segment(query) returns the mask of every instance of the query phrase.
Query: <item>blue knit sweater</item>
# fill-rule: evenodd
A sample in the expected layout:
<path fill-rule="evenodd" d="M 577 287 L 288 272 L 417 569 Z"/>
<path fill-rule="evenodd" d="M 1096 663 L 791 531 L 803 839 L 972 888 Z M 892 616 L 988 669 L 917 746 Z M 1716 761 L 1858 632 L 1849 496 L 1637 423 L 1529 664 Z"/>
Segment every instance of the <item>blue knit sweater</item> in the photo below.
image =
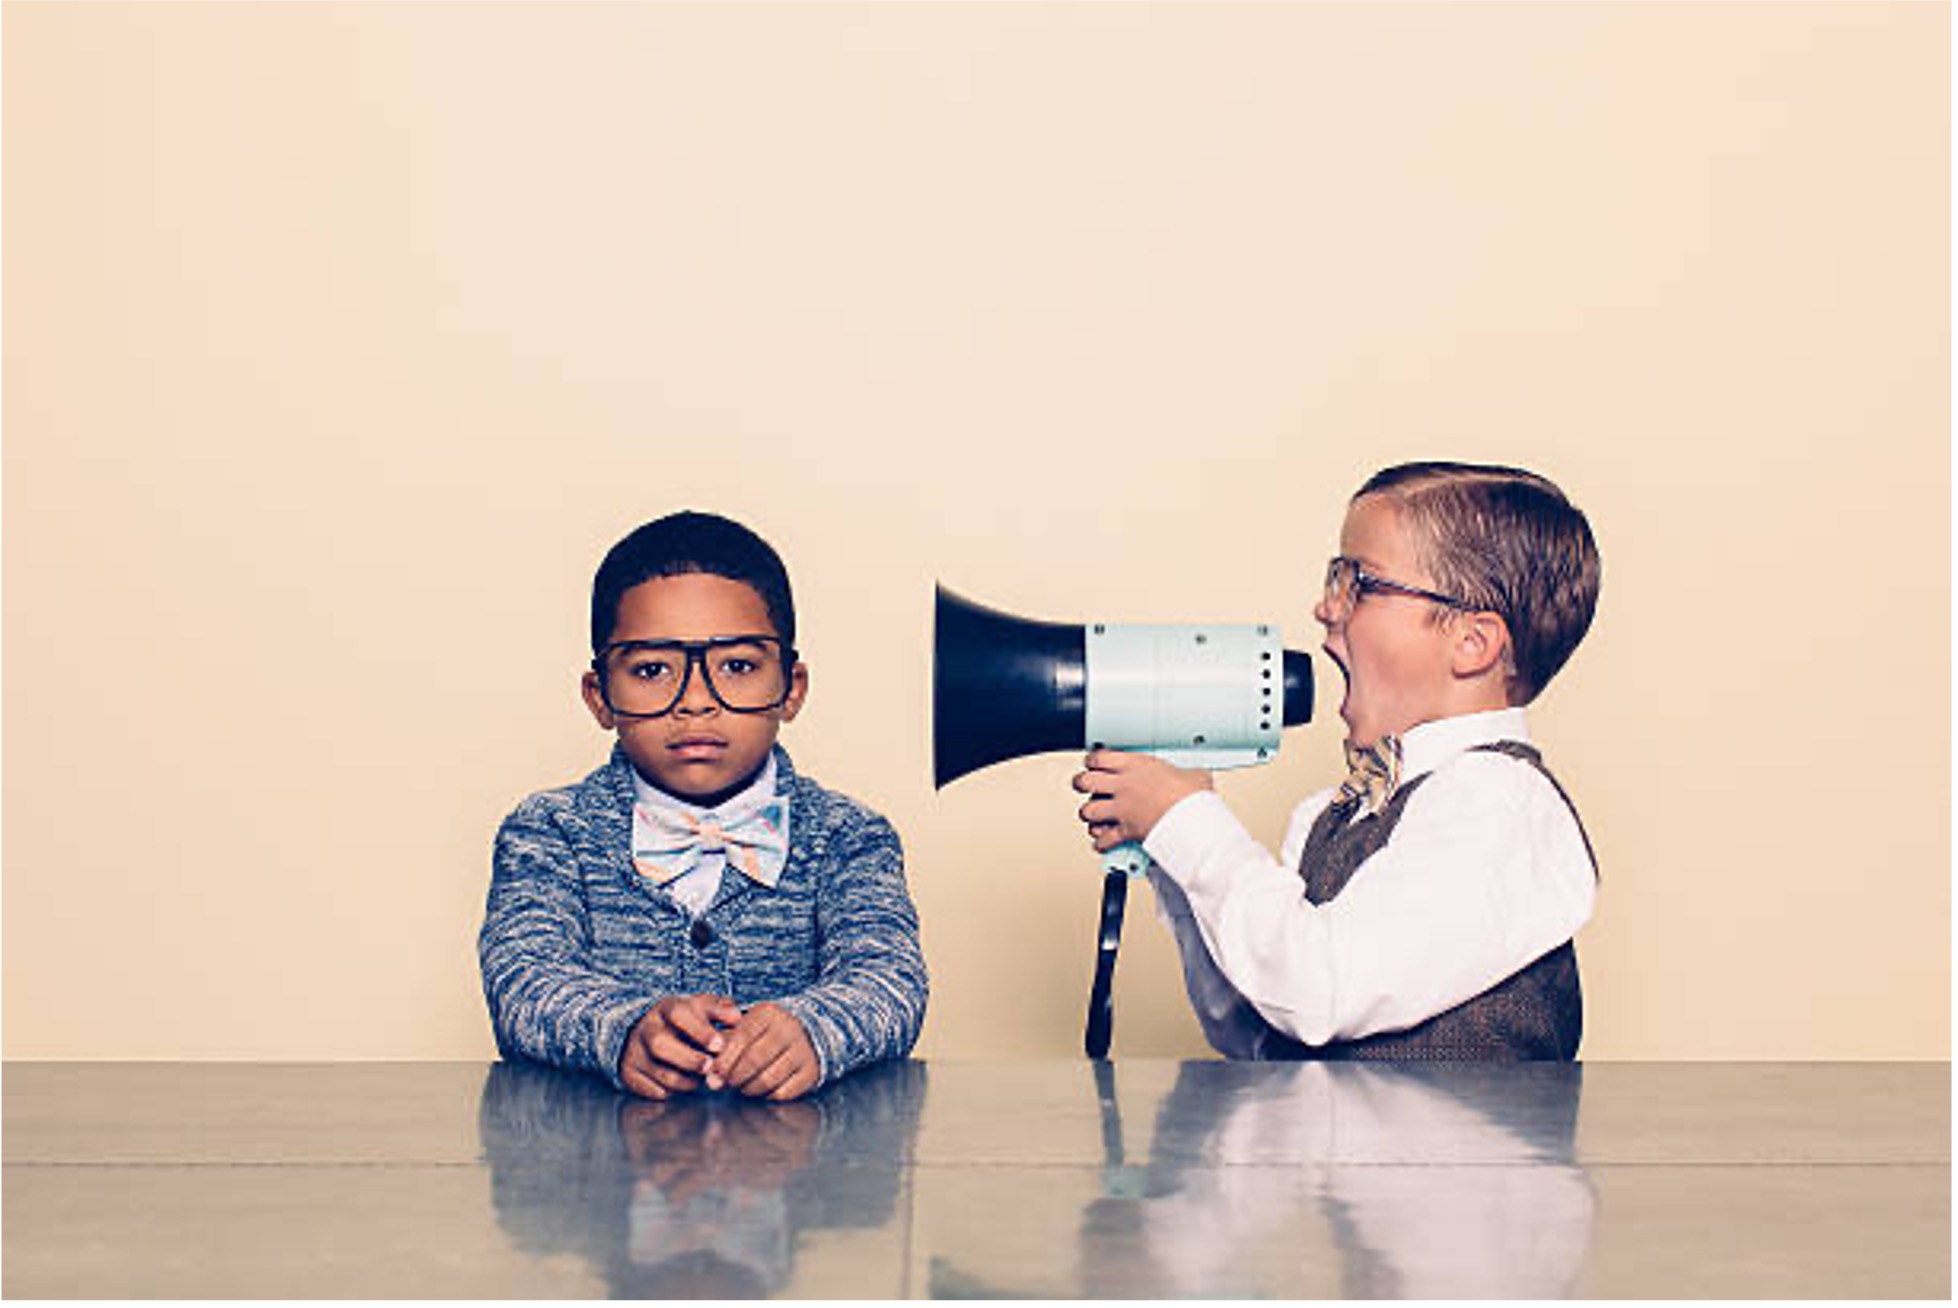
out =
<path fill-rule="evenodd" d="M 485 992 L 499 1048 L 511 1055 L 599 1073 L 619 1087 L 618 1068 L 627 1035 L 652 1004 L 669 995 L 723 993 L 742 1006 L 772 1000 L 799 1019 L 819 1057 L 823 1084 L 869 1062 L 908 1054 L 922 1025 L 928 989 L 916 914 L 905 884 L 900 842 L 891 824 L 856 802 L 795 773 L 785 750 L 774 748 L 778 790 L 790 800 L 788 858 L 773 890 L 729 870 L 698 926 L 675 900 L 635 872 L 629 855 L 634 794 L 630 762 L 617 746 L 607 764 L 574 785 L 531 795 L 504 821 L 496 837 L 491 885 L 478 947 Z"/>

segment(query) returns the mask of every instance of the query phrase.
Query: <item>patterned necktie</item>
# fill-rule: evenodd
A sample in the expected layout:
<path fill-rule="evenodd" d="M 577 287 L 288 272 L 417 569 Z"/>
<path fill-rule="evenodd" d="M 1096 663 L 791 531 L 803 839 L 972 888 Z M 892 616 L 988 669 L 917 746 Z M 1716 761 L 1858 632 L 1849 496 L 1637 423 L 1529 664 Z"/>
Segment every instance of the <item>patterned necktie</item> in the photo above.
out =
<path fill-rule="evenodd" d="M 788 853 L 786 798 L 771 795 L 761 802 L 700 817 L 678 808 L 646 803 L 635 804 L 633 861 L 637 870 L 656 885 L 664 886 L 698 867 L 705 855 L 724 853 L 727 863 L 764 887 L 773 888 L 780 876 Z"/>
<path fill-rule="evenodd" d="M 1349 805 L 1357 801 L 1368 815 L 1377 814 L 1385 805 L 1398 785 L 1402 754 L 1401 740 L 1396 736 L 1386 734 L 1371 746 L 1357 747 L 1349 740 L 1344 746 L 1349 773 L 1333 803 Z"/>

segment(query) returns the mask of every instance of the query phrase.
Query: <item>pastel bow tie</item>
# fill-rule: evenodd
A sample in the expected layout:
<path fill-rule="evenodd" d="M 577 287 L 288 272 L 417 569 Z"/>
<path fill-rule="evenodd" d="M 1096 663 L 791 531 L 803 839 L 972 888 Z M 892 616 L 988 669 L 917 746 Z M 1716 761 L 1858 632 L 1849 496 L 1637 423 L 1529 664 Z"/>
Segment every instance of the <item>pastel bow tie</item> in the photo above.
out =
<path fill-rule="evenodd" d="M 1349 741 L 1344 746 L 1349 775 L 1340 787 L 1335 803 L 1359 802 L 1369 815 L 1379 813 L 1398 786 L 1402 754 L 1401 740 L 1388 734 L 1369 746 L 1357 747 Z"/>
<path fill-rule="evenodd" d="M 786 799 L 774 797 L 744 812 L 722 813 L 699 817 L 680 809 L 645 803 L 635 804 L 633 861 L 638 871 L 657 885 L 664 886 L 698 867 L 705 856 L 723 853 L 728 864 L 765 887 L 773 887 L 779 879 L 788 853 Z"/>

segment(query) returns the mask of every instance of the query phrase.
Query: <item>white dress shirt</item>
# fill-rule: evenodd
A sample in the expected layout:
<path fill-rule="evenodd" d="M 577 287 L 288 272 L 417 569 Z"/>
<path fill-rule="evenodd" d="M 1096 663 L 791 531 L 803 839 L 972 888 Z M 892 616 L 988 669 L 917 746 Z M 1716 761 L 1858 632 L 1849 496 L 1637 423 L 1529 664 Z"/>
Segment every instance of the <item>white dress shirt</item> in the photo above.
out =
<path fill-rule="evenodd" d="M 1432 773 L 1408 802 L 1386 845 L 1365 861 L 1342 891 L 1324 906 L 1309 903 L 1296 868 L 1308 832 L 1337 792 L 1329 787 L 1295 808 L 1277 860 L 1256 842 L 1213 790 L 1190 795 L 1171 808 L 1145 839 L 1160 912 L 1176 935 L 1192 1002 L 1211 1044 L 1226 1056 L 1255 1057 L 1263 1022 L 1310 1046 L 1410 1028 L 1487 990 L 1574 936 L 1593 911 L 1597 880 L 1577 821 L 1552 783 L 1526 761 L 1470 748 L 1499 740 L 1529 741 L 1524 711 L 1513 708 L 1423 723 L 1404 734 L 1401 783 Z"/>

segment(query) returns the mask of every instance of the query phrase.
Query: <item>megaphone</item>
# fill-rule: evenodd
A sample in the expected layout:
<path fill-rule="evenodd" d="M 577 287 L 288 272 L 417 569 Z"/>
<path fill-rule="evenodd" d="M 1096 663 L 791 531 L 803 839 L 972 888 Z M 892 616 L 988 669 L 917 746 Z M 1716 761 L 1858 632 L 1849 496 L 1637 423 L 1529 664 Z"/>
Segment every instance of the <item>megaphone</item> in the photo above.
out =
<path fill-rule="evenodd" d="M 1283 648 L 1277 627 L 1266 625 L 1055 623 L 1020 618 L 965 599 L 941 586 L 936 587 L 933 698 L 933 763 L 936 788 L 991 764 L 1042 752 L 1104 748 L 1149 752 L 1181 767 L 1217 770 L 1257 765 L 1276 757 L 1282 728 L 1310 721 L 1314 680 L 1309 654 Z M 1103 855 L 1104 889 L 1095 981 L 1091 994 L 1085 1045 L 1089 1058 L 1104 1058 L 1113 1026 L 1110 990 L 1129 878 L 1147 871 L 1148 859 L 1139 846 L 1127 843 Z"/>

